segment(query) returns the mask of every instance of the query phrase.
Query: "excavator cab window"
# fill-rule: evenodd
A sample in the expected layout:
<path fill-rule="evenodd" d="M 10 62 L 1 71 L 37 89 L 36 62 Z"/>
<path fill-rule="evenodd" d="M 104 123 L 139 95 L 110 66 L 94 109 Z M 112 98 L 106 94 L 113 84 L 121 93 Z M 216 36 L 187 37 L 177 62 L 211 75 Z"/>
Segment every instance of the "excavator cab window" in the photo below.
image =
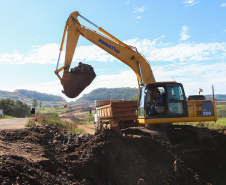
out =
<path fill-rule="evenodd" d="M 168 115 L 171 116 L 182 116 L 187 115 L 187 105 L 186 100 L 183 89 L 182 85 L 178 84 L 172 84 L 174 85 L 169 85 L 167 89 L 167 93 L 168 103 L 167 101 L 168 107 Z"/>
<path fill-rule="evenodd" d="M 147 87 L 144 94 L 145 94 L 145 101 L 144 101 L 146 113 L 146 117 L 149 118 L 164 117 L 166 116 L 165 111 L 166 111 L 165 98 L 165 88 L 162 86 L 151 86 Z"/>
<path fill-rule="evenodd" d="M 142 87 L 140 90 L 139 105 L 139 115 L 138 113 L 139 117 L 144 117 L 145 103 L 145 97 L 147 90 L 146 91 L 145 87 Z"/>
<path fill-rule="evenodd" d="M 140 92 L 139 105 L 139 118 L 143 118 L 145 117 L 149 119 L 154 118 L 175 117 L 180 117 L 188 115 L 188 113 L 186 99 L 183 88 L 182 84 L 178 83 L 159 83 L 157 84 L 150 84 L 146 86 L 141 88 Z"/>

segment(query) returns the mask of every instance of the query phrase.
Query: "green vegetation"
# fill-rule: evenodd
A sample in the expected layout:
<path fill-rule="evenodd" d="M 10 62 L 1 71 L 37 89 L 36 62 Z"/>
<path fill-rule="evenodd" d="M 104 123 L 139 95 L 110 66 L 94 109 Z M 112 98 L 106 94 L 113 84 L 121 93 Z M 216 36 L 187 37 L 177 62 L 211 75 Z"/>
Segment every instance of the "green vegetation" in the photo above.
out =
<path fill-rule="evenodd" d="M 58 126 L 56 127 L 62 130 L 66 130 L 69 133 L 78 133 L 76 134 L 84 133 L 84 130 L 82 129 L 76 128 L 76 125 L 72 123 L 68 122 L 61 121 L 57 113 L 53 113 L 51 114 L 44 115 L 38 114 L 36 114 L 36 119 L 38 123 L 43 125 L 48 124 L 52 124 L 56 126 Z M 31 118 L 28 123 L 26 125 L 27 127 L 34 126 L 35 124 L 33 120 Z"/>
<path fill-rule="evenodd" d="M 180 123 L 173 123 L 176 125 L 190 125 L 200 128 L 205 128 L 217 130 L 220 129 L 226 129 L 226 105 L 219 105 L 217 106 L 218 112 L 218 121 L 217 119 L 216 123 L 212 121 L 213 122 L 196 122 Z"/>
<path fill-rule="evenodd" d="M 226 118 L 226 105 L 222 105 L 224 106 L 217 106 L 218 108 L 218 117 L 221 118 Z"/>
<path fill-rule="evenodd" d="M 79 116 L 73 116 L 73 118 L 72 119 L 78 123 L 81 124 L 94 124 L 94 118 L 93 114 L 91 114 L 88 112 L 84 112 Z"/>
<path fill-rule="evenodd" d="M 85 103 L 87 104 L 94 103 L 92 102 L 96 100 L 111 99 L 124 99 L 125 101 L 130 100 L 137 100 L 138 98 L 138 93 L 139 93 L 137 88 L 99 88 L 92 91 L 88 94 L 85 94 L 80 98 L 74 102 L 71 102 L 71 104 Z M 216 94 L 215 97 L 216 100 L 226 100 L 226 95 L 220 94 Z M 204 96 L 208 99 L 212 99 L 212 95 L 206 95 Z"/>
<path fill-rule="evenodd" d="M 33 99 L 32 100 L 32 107 L 36 108 L 38 106 L 38 102 L 35 98 Z"/>
<path fill-rule="evenodd" d="M 138 101 L 139 99 L 139 94 L 136 94 L 136 95 L 129 99 L 129 101 Z"/>
<path fill-rule="evenodd" d="M 34 119 L 29 119 L 27 125 L 26 123 L 25 127 L 30 127 L 35 126 L 35 124 L 33 120 Z"/>
<path fill-rule="evenodd" d="M 92 91 L 88 94 L 85 94 L 74 103 L 79 103 L 94 102 L 95 100 L 112 99 L 123 99 L 126 101 L 130 99 L 132 97 L 136 96 L 138 93 L 138 89 L 136 88 L 99 88 Z"/>
<path fill-rule="evenodd" d="M 1 116 L 3 117 L 0 116 L 0 119 L 4 119 L 15 118 L 15 117 L 10 116 L 6 115 Z"/>
<path fill-rule="evenodd" d="M 17 100 L 15 101 L 8 98 L 6 99 L 4 99 L 0 100 L 0 109 L 3 109 L 3 112 L 5 116 L 18 117 L 20 118 L 30 116 L 30 108 L 27 104 L 23 103 L 19 100 Z"/>
<path fill-rule="evenodd" d="M 87 119 L 86 124 L 94 124 L 94 118 L 93 114 L 87 113 L 85 115 L 85 119 L 86 121 Z"/>
<path fill-rule="evenodd" d="M 17 93 L 24 97 L 32 99 L 35 99 L 39 101 L 64 101 L 64 98 L 60 96 L 50 95 L 52 94 L 41 93 L 34 91 L 27 90 L 21 89 L 17 90 L 14 92 Z"/>
<path fill-rule="evenodd" d="M 220 101 L 225 101 L 226 99 L 226 94 L 215 94 L 214 97 L 215 100 Z M 206 99 L 212 99 L 213 96 L 211 95 L 205 95 Z"/>
<path fill-rule="evenodd" d="M 55 102 L 58 101 L 65 102 L 64 98 L 60 96 L 57 96 L 49 94 L 41 93 L 34 91 L 20 89 L 18 90 L 13 91 L 15 92 L 1 91 L 0 89 L 0 97 L 13 99 L 17 100 L 18 99 L 24 99 L 29 100 L 36 99 L 38 101 L 51 101 Z"/>
<path fill-rule="evenodd" d="M 61 114 L 67 112 L 69 109 L 70 111 L 70 108 L 66 108 L 58 107 L 57 108 L 51 107 L 47 107 L 41 108 L 41 109 L 37 107 L 36 110 L 37 113 L 42 114 L 56 113 Z"/>
<path fill-rule="evenodd" d="M 205 128 L 217 130 L 222 129 L 226 129 L 226 118 L 221 119 L 223 118 L 219 119 L 219 121 L 218 119 L 216 123 L 212 121 L 213 122 L 196 122 L 180 123 L 174 123 L 174 125 L 190 125 L 200 128 Z"/>

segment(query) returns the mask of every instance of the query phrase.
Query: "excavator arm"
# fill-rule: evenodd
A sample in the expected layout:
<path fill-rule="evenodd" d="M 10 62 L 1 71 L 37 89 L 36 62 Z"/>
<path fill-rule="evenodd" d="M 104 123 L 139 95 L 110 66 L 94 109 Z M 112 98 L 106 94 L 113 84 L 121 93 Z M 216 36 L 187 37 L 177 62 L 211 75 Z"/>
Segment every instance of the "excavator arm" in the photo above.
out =
<path fill-rule="evenodd" d="M 151 68 L 149 64 L 145 58 L 133 47 L 126 44 L 122 42 L 100 27 L 97 26 L 87 19 L 81 15 L 77 11 L 72 13 L 71 13 L 66 23 L 64 31 L 60 49 L 60 54 L 63 49 L 64 42 L 67 31 L 67 39 L 65 59 L 64 66 L 58 69 L 59 59 L 58 60 L 57 68 L 55 73 L 59 78 L 64 89 L 64 93 L 69 97 L 75 97 L 79 94 L 73 92 L 78 88 L 82 91 L 87 86 L 79 87 L 75 79 L 79 77 L 74 74 L 70 73 L 69 70 L 77 43 L 80 35 L 82 36 L 94 44 L 98 46 L 110 54 L 130 67 L 134 71 L 138 78 L 139 86 L 141 86 L 156 82 Z M 84 19 L 96 27 L 102 34 L 88 28 L 80 24 L 78 20 L 78 16 Z M 62 79 L 58 73 L 63 70 L 63 74 Z"/>

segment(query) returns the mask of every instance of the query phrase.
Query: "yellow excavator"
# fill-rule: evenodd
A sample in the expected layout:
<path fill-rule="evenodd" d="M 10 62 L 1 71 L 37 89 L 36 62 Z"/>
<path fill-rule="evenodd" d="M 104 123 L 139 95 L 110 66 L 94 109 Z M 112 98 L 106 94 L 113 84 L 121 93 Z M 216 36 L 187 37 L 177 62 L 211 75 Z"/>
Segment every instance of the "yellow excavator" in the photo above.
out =
<path fill-rule="evenodd" d="M 76 11 L 76 12 L 71 13 L 67 20 L 64 30 L 57 66 L 55 73 L 59 78 L 64 89 L 63 91 L 65 95 L 71 98 L 75 97 L 85 89 L 85 87 L 89 85 L 95 77 L 95 73 L 92 71 L 92 67 L 88 65 L 88 70 L 83 73 L 77 73 L 69 70 L 79 37 L 82 36 L 107 52 L 130 67 L 135 73 L 137 77 L 139 89 L 138 113 L 138 120 L 139 124 L 159 124 L 181 122 L 192 122 L 213 121 L 217 121 L 217 112 L 216 105 L 214 100 L 206 100 L 204 96 L 200 95 L 196 95 L 186 98 L 183 85 L 174 81 L 170 82 L 156 82 L 155 78 L 150 65 L 143 55 L 139 53 L 136 47 L 130 46 L 122 42 L 100 27 L 99 27 L 87 19 Z M 63 48 L 66 32 L 67 34 L 67 38 L 65 59 L 64 66 L 58 69 L 61 52 Z M 95 31 L 80 24 L 78 17 L 80 17 L 88 22 L 98 29 L 99 32 Z M 62 78 L 58 73 L 63 71 Z M 151 110 L 155 109 L 155 111 Z"/>

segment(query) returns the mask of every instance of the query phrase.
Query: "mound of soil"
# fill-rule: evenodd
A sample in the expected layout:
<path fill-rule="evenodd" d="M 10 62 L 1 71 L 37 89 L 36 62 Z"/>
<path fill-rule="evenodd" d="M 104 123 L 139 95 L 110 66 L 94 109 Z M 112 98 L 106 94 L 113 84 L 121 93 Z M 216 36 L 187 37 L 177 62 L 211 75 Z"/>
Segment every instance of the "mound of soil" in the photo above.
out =
<path fill-rule="evenodd" d="M 93 78 L 95 78 L 96 75 L 92 66 L 87 64 L 83 64 L 82 62 L 79 62 L 78 66 L 71 69 L 70 73 L 74 74 L 83 75 L 89 76 Z"/>
<path fill-rule="evenodd" d="M 211 143 L 207 142 L 209 147 L 206 156 L 204 151 L 195 151 L 188 153 L 184 153 L 181 146 L 174 146 L 169 143 L 159 142 L 153 139 L 147 137 L 133 138 L 121 136 L 111 131 L 104 131 L 97 135 L 69 134 L 63 133 L 53 126 L 49 125 L 44 127 L 35 127 L 27 129 L 15 130 L 4 130 L 0 132 L 0 184 L 72 184 L 95 185 L 134 185 L 141 184 L 145 185 L 180 184 L 222 184 L 226 179 L 224 175 L 226 171 L 225 162 L 226 151 L 225 146 L 226 140 L 224 135 L 212 133 Z"/>

